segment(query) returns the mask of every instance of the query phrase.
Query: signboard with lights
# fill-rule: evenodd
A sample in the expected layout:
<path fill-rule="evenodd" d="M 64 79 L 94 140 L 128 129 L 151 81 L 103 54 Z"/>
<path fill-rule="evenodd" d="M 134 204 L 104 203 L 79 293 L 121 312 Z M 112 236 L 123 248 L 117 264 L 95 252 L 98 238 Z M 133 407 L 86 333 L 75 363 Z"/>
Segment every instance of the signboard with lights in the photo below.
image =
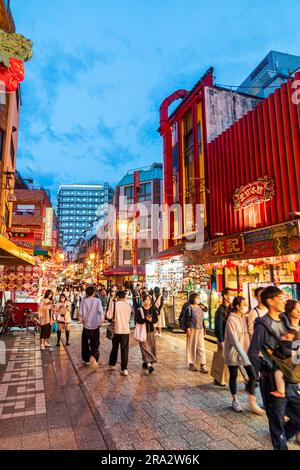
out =
<path fill-rule="evenodd" d="M 268 201 L 274 197 L 275 193 L 274 186 L 274 182 L 272 178 L 268 176 L 263 177 L 265 178 L 260 178 L 256 181 L 240 188 L 236 190 L 233 197 L 234 203 L 234 210 L 237 211 L 244 209 L 253 205 Z"/>
<path fill-rule="evenodd" d="M 46 247 L 52 247 L 53 227 L 53 208 L 49 207 L 45 209 L 45 218 L 44 231 L 44 235 L 43 246 Z"/>
<path fill-rule="evenodd" d="M 34 232 L 32 229 L 21 227 L 12 227 L 14 228 L 9 228 L 8 231 L 10 239 L 15 245 L 19 247 L 23 250 L 32 255 L 33 255 L 34 251 Z"/>

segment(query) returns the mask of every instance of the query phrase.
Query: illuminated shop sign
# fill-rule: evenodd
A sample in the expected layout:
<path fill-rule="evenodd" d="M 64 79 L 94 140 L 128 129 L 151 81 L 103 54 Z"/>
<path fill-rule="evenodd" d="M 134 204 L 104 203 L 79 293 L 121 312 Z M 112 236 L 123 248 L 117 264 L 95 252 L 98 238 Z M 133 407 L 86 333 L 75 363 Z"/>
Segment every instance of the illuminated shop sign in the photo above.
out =
<path fill-rule="evenodd" d="M 271 200 L 275 194 L 274 186 L 274 182 L 272 178 L 268 176 L 263 177 L 254 182 L 240 188 L 235 191 L 233 198 L 234 206 L 234 210 L 238 211 L 249 207 L 255 204 L 257 204 Z"/>
<path fill-rule="evenodd" d="M 46 208 L 45 212 L 45 216 L 44 235 L 43 246 L 47 247 L 51 247 L 52 246 L 53 228 L 53 209 L 51 208 Z"/>
<path fill-rule="evenodd" d="M 225 257 L 244 253 L 245 249 L 244 242 L 244 237 L 240 236 L 236 237 L 233 237 L 225 239 L 216 240 L 211 243 L 212 255 L 215 257 Z"/>

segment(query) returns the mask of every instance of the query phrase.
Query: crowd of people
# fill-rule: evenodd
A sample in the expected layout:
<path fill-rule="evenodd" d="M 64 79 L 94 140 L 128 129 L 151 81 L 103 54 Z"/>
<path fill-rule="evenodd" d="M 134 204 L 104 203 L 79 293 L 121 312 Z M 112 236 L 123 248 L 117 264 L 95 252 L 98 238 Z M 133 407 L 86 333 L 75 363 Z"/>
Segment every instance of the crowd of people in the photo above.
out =
<path fill-rule="evenodd" d="M 300 301 L 286 299 L 283 292 L 277 287 L 271 286 L 266 288 L 256 288 L 255 293 L 257 306 L 249 312 L 246 299 L 240 296 L 234 298 L 234 292 L 229 288 L 225 288 L 222 293 L 222 302 L 215 315 L 215 334 L 217 339 L 218 351 L 222 356 L 229 371 L 229 388 L 232 399 L 232 411 L 239 413 L 243 410 L 238 398 L 237 390 L 238 372 L 242 373 L 248 395 L 248 411 L 260 415 L 267 414 L 274 449 L 285 450 L 289 439 L 296 436 L 296 442 L 300 444 L 300 373 L 299 369 L 300 337 Z M 82 362 L 94 369 L 98 368 L 100 340 L 100 327 L 107 321 L 106 337 L 112 341 L 112 346 L 108 366 L 115 369 L 118 359 L 119 348 L 121 353 L 121 375 L 128 376 L 129 341 L 131 325 L 135 328 L 134 337 L 140 344 L 142 366 L 149 375 L 153 374 L 157 360 L 157 341 L 166 325 L 164 310 L 164 296 L 159 287 L 151 291 L 137 283 L 136 289 L 131 289 L 127 284 L 120 288 L 113 286 L 107 291 L 104 286 L 86 286 L 59 288 L 56 294 L 51 291 L 46 292 L 40 304 L 39 313 L 41 324 L 41 350 L 50 346 L 49 338 L 54 325 L 56 325 L 57 347 L 60 343 L 61 333 L 65 328 L 66 345 L 70 345 L 70 326 L 72 320 L 82 323 Z M 206 355 L 204 314 L 207 309 L 201 302 L 199 294 L 192 292 L 179 317 L 179 324 L 186 334 L 186 358 L 187 366 L 191 372 L 199 371 L 204 374 L 208 374 Z M 259 383 L 264 407 L 258 405 L 256 395 Z M 215 385 L 222 386 L 226 385 L 215 380 Z"/>
<path fill-rule="evenodd" d="M 288 299 L 278 287 L 270 286 L 266 288 L 256 288 L 255 295 L 258 305 L 247 315 L 248 309 L 244 297 L 233 297 L 233 291 L 226 287 L 222 293 L 222 303 L 216 312 L 215 325 L 215 332 L 218 343 L 218 350 L 224 354 L 225 362 L 229 369 L 229 386 L 232 397 L 232 407 L 235 412 L 241 412 L 242 408 L 237 397 L 237 380 L 238 370 L 245 371 L 248 378 L 246 386 L 249 396 L 249 410 L 258 414 L 266 413 L 268 420 L 273 447 L 277 450 L 288 450 L 287 444 L 288 440 L 296 436 L 296 443 L 300 444 L 300 379 L 299 375 L 300 327 L 300 301 Z M 257 406 L 255 392 L 258 381 L 265 410 Z"/>

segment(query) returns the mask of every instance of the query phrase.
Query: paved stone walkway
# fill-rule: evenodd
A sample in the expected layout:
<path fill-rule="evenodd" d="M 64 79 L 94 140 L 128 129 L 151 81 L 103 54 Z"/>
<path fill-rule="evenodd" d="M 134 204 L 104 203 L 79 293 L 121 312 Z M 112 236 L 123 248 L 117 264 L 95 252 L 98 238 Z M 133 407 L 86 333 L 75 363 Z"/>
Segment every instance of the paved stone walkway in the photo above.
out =
<path fill-rule="evenodd" d="M 165 333 L 163 337 L 158 339 L 159 360 L 154 375 L 147 376 L 141 366 L 141 355 L 138 343 L 131 337 L 130 350 L 129 377 L 120 376 L 118 366 L 114 371 L 107 366 L 111 343 L 105 337 L 105 328 L 101 333 L 101 356 L 99 369 L 95 371 L 82 364 L 80 354 L 81 325 L 72 325 L 71 346 L 67 349 L 63 346 L 40 353 L 38 338 L 25 333 L 11 333 L 0 338 L 5 341 L 7 353 L 6 364 L 0 366 L 0 449 L 103 450 L 143 449 L 150 450 L 252 449 L 256 450 L 271 449 L 266 418 L 246 413 L 236 414 L 230 410 L 230 391 L 215 387 L 210 376 L 187 370 L 185 363 L 185 335 Z M 215 345 L 207 342 L 208 360 L 210 365 Z M 240 401 L 245 406 L 247 397 L 240 384 Z M 300 450 L 292 443 L 289 448 Z M 54 336 L 51 341 L 55 344 Z"/>
<path fill-rule="evenodd" d="M 255 450 L 272 449 L 269 436 L 267 421 L 266 417 L 259 417 L 249 413 L 236 414 L 230 409 L 231 399 L 229 391 L 215 386 L 210 375 L 204 375 L 199 372 L 191 372 L 185 367 L 185 335 L 165 333 L 158 341 L 159 360 L 153 376 L 147 376 L 141 366 L 141 355 L 138 343 L 131 337 L 130 344 L 129 377 L 120 377 L 119 368 L 112 370 L 107 366 L 111 343 L 105 336 L 105 329 L 101 333 L 101 348 L 100 368 L 94 371 L 82 364 L 80 354 L 80 343 L 81 325 L 73 328 L 71 346 L 67 349 L 80 378 L 84 390 L 89 399 L 95 403 L 100 416 L 100 426 L 110 449 L 165 449 L 169 450 L 202 449 L 240 449 Z M 208 363 L 210 364 L 216 345 L 207 342 Z M 240 384 L 240 401 L 246 407 L 247 395 L 243 390 L 244 386 Z M 299 450 L 298 446 L 291 444 L 289 448 Z"/>
<path fill-rule="evenodd" d="M 80 387 L 78 378 L 63 346 L 49 351 L 41 352 L 39 348 L 39 337 L 24 333 L 11 333 L 0 338 L 5 342 L 7 359 L 5 365 L 0 365 L 0 450 L 32 450 L 103 450 L 107 448 L 94 416 Z"/>

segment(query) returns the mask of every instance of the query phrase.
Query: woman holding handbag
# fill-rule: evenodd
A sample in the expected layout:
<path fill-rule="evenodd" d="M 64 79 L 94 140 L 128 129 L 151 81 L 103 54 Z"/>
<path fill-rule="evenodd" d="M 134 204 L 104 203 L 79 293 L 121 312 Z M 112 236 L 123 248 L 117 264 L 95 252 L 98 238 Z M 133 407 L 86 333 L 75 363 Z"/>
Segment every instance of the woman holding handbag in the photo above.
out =
<path fill-rule="evenodd" d="M 65 330 L 66 338 L 66 346 L 69 346 L 71 321 L 71 307 L 70 303 L 67 299 L 65 294 L 61 294 L 59 298 L 59 302 L 55 305 L 54 312 L 54 319 L 58 325 L 57 336 L 57 342 L 56 347 L 60 347 L 61 333 L 64 327 Z"/>
<path fill-rule="evenodd" d="M 191 371 L 197 371 L 200 367 L 200 372 L 206 374 L 209 372 L 206 366 L 205 334 L 204 325 L 204 313 L 201 304 L 200 296 L 196 293 L 191 293 L 189 299 L 189 304 L 186 308 L 184 316 L 186 329 L 187 339 L 186 350 L 187 362 Z"/>
<path fill-rule="evenodd" d="M 41 327 L 40 339 L 41 343 L 40 349 L 43 351 L 47 347 L 51 347 L 49 342 L 51 334 L 52 313 L 53 305 L 53 291 L 48 289 L 45 293 L 44 297 L 41 301 L 39 305 L 38 312 L 38 317 L 40 321 Z"/>
<path fill-rule="evenodd" d="M 155 329 L 154 325 L 158 322 L 158 317 L 157 310 L 152 304 L 151 296 L 147 295 L 143 297 L 143 302 L 142 307 L 137 310 L 136 319 L 136 323 L 140 325 L 145 324 L 147 333 L 145 342 L 139 341 L 143 362 L 143 368 L 148 370 L 149 375 L 153 373 L 154 369 L 153 364 L 157 362 L 156 351 L 156 344 Z"/>

